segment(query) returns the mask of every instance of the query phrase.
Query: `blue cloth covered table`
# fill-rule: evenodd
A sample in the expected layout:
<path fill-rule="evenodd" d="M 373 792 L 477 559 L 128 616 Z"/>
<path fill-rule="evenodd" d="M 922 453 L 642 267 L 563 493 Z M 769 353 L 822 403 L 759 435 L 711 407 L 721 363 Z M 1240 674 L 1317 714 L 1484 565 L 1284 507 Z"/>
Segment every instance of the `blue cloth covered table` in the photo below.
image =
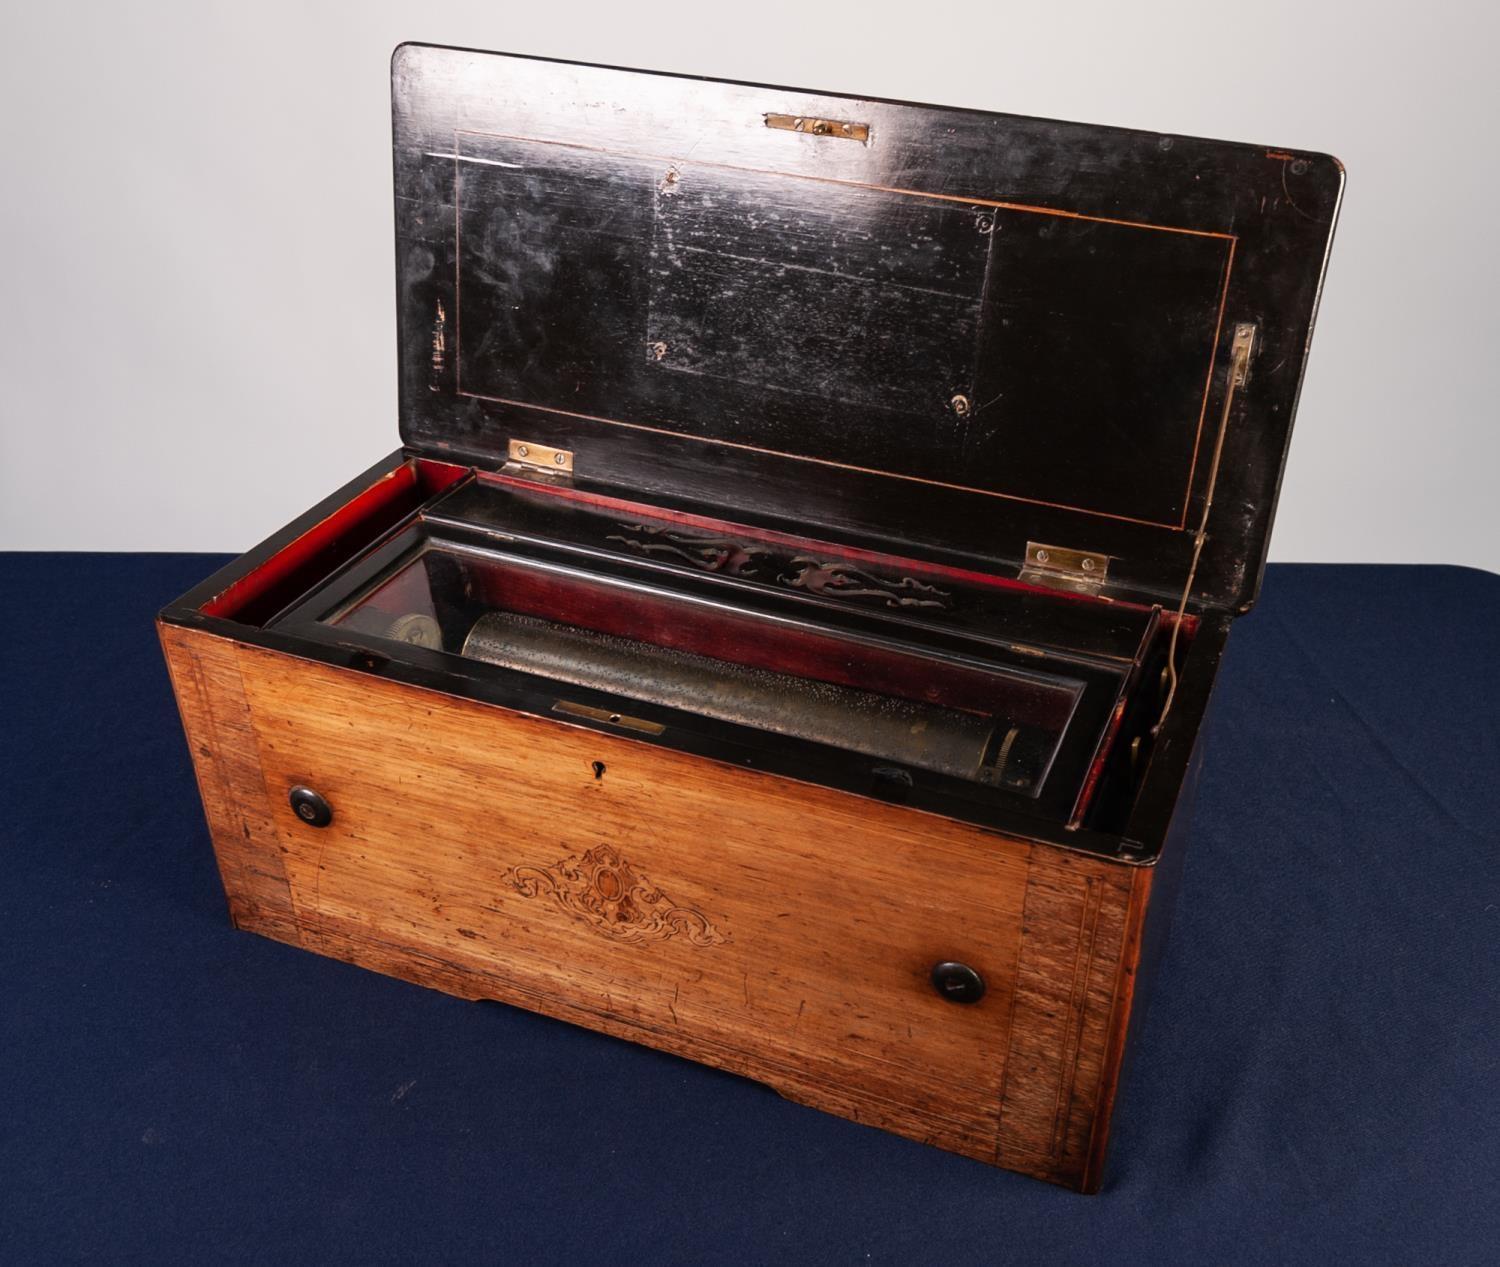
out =
<path fill-rule="evenodd" d="M 1500 688 L 1500 577 L 1453 568 L 1278 566 L 1230 641 L 1171 944 L 1124 1078 L 1104 1194 L 1088 1199 L 799 1107 L 752 1083 L 503 1006 L 460 1002 L 231 929 L 183 740 L 151 622 L 155 610 L 223 561 L 203 555 L 0 555 L 5 641 L 0 686 L 0 1261 L 266 1262 L 909 1262 L 1474 1263 L 1500 1261 Z"/>

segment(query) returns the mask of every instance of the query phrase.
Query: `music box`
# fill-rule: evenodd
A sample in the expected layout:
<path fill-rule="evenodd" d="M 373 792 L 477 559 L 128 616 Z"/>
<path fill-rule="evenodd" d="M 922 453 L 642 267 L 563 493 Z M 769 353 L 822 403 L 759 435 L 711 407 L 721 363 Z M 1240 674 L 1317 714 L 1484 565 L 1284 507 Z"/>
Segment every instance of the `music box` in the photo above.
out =
<path fill-rule="evenodd" d="M 408 44 L 393 56 L 400 449 L 161 613 L 160 627 L 233 919 L 239 927 L 458 995 L 511 1003 L 749 1076 L 802 1103 L 1085 1191 L 1099 1186 L 1112 1104 L 1151 956 L 1166 927 L 1206 711 L 1231 624 L 1254 601 L 1343 180 L 1340 165 L 1322 154 Z"/>

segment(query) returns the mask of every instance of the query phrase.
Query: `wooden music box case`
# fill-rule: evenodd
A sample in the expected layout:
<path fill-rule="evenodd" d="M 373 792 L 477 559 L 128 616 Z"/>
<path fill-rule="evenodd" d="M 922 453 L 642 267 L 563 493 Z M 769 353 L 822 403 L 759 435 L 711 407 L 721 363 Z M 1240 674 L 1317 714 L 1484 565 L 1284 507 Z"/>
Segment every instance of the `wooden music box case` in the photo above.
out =
<path fill-rule="evenodd" d="M 1180 864 L 1201 730 L 1232 620 L 1255 599 L 1343 178 L 1333 158 L 1281 149 L 423 46 L 401 46 L 392 63 L 401 448 L 160 614 L 160 628 L 234 923 L 243 928 L 467 998 L 500 1000 L 749 1076 L 800 1102 L 1071 1188 L 1097 1189 L 1123 1059 Z"/>

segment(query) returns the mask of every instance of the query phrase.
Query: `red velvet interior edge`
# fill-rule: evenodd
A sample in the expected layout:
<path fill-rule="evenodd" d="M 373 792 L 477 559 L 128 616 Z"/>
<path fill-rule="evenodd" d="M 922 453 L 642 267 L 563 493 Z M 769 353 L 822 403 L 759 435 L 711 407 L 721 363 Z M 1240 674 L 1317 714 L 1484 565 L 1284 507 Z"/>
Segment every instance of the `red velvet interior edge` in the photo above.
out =
<path fill-rule="evenodd" d="M 286 604 L 275 599 L 290 593 L 299 582 L 303 590 L 316 581 L 316 574 L 348 560 L 404 515 L 469 474 L 490 483 L 596 506 L 646 520 L 695 527 L 789 546 L 840 555 L 844 558 L 974 584 L 1044 593 L 1051 597 L 1087 602 L 1098 600 L 1060 590 L 1042 589 L 1014 579 L 736 523 L 564 487 L 549 486 L 495 472 L 485 472 L 419 456 L 408 460 L 346 503 L 202 606 L 203 613 L 251 623 L 263 622 Z M 1190 633 L 1197 619 L 1187 616 L 1183 630 Z M 1122 603 L 1131 609 L 1146 610 L 1143 604 Z"/>
<path fill-rule="evenodd" d="M 413 458 L 387 473 L 201 607 L 203 613 L 253 624 L 264 622 L 339 564 L 348 560 L 424 501 L 446 489 L 468 474 L 468 468 L 423 458 Z"/>
<path fill-rule="evenodd" d="M 1084 820 L 1091 805 L 1106 763 L 1113 750 L 1124 719 L 1128 704 L 1128 696 L 1123 693 L 1116 704 L 1088 768 L 1068 820 L 1069 828 L 1080 826 Z"/>

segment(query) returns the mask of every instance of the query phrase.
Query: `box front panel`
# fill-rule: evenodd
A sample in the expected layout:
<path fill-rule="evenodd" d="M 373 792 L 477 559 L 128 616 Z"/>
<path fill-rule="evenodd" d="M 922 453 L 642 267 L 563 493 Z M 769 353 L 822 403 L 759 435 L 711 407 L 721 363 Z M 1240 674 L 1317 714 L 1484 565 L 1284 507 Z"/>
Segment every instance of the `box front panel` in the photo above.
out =
<path fill-rule="evenodd" d="M 935 1135 L 994 1148 L 1029 848 L 920 816 L 670 753 L 641 743 L 408 690 L 373 690 L 362 678 L 277 657 L 245 655 L 245 679 L 294 904 L 309 947 L 364 941 L 410 947 L 476 975 L 476 994 L 495 978 L 500 996 L 617 1018 L 670 1045 L 675 1034 L 769 1078 L 858 1085 L 864 1097 L 922 1115 Z M 961 1006 L 938 997 L 928 979 L 934 963 L 959 960 L 978 970 L 990 987 L 981 1002 Z M 334 806 L 333 823 L 321 830 L 299 820 L 279 792 L 302 783 L 314 788 Z"/>
<path fill-rule="evenodd" d="M 1132 932 L 1143 909 L 1143 872 L 1004 838 L 934 816 L 668 751 L 648 744 L 170 628 L 163 633 L 199 774 L 231 907 L 240 926 L 468 998 L 495 998 L 745 1074 L 812 1106 L 1071 1186 L 1095 1185 L 1129 993 Z M 929 981 L 933 964 L 951 959 L 974 967 L 988 988 L 976 1004 L 942 999 Z M 332 822 L 320 828 L 298 818 L 287 795 L 303 784 L 332 805 Z"/>

